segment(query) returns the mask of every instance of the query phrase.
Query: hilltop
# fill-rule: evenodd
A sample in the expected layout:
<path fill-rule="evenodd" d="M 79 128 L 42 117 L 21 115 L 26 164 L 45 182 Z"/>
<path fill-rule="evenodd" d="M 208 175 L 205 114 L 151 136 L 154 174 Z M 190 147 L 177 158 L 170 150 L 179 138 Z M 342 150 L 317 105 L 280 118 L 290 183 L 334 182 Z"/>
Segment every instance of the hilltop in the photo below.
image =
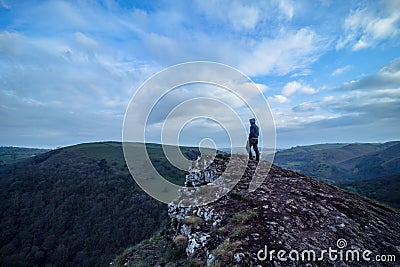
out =
<path fill-rule="evenodd" d="M 371 251 L 370 258 L 382 254 L 396 256 L 397 262 L 388 262 L 386 266 L 398 266 L 400 258 L 400 213 L 372 201 L 320 181 L 315 180 L 296 172 L 284 169 L 274 165 L 260 187 L 255 192 L 249 192 L 248 187 L 256 166 L 256 162 L 250 161 L 240 181 L 228 195 L 208 205 L 199 207 L 193 206 L 185 208 L 174 204 L 169 205 L 170 222 L 167 227 L 152 238 L 128 249 L 114 261 L 113 265 L 120 266 L 294 266 L 311 262 L 311 266 L 362 266 L 383 266 L 375 261 L 334 261 L 325 256 L 321 262 L 305 261 L 300 262 L 292 261 L 283 262 L 277 259 L 277 251 L 284 250 L 288 253 L 292 250 L 302 251 L 313 250 L 318 254 L 323 250 L 331 249 L 344 250 Z M 263 259 L 266 246 L 268 251 L 275 250 L 275 257 Z M 223 156 L 222 161 L 229 162 L 229 157 Z M 221 170 L 216 168 L 217 173 Z"/>

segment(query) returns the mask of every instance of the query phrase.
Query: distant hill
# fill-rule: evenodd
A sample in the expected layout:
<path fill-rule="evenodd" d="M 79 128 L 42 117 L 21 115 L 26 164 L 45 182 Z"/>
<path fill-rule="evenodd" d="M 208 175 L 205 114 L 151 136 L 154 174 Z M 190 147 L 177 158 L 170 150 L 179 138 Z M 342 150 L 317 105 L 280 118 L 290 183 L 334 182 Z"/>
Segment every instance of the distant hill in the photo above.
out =
<path fill-rule="evenodd" d="M 340 167 L 346 170 L 353 170 L 353 172 L 348 174 L 348 179 L 365 179 L 372 178 L 389 175 L 396 173 L 400 173 L 400 142 L 391 142 L 383 144 L 379 150 L 370 152 L 347 160 L 338 163 Z"/>
<path fill-rule="evenodd" d="M 105 160 L 113 170 L 127 172 L 127 168 L 122 150 L 122 146 L 120 142 L 101 142 L 97 143 L 86 143 L 64 148 L 67 150 L 85 158 L 100 160 Z M 147 143 L 146 147 L 148 155 L 153 165 L 162 176 L 171 182 L 183 186 L 186 172 L 178 169 L 171 164 L 165 156 L 162 147 L 162 145 L 154 143 Z M 200 153 L 197 147 L 187 147 L 183 146 L 179 149 L 188 159 L 195 160 Z"/>
<path fill-rule="evenodd" d="M 349 189 L 366 196 L 388 204 L 393 207 L 400 208 L 400 201 L 398 195 L 398 176 L 400 173 L 400 141 L 393 141 L 385 143 L 365 143 L 343 144 L 325 144 L 306 146 L 300 146 L 285 150 L 278 151 L 275 155 L 274 163 L 282 167 L 300 172 L 311 177 L 329 182 L 344 188 Z"/>
<path fill-rule="evenodd" d="M 315 178 L 334 182 L 350 180 L 371 178 L 400 172 L 400 145 L 400 141 L 381 143 L 375 143 L 335 144 L 326 144 L 306 146 L 300 146 L 285 150 L 277 151 L 274 162 L 278 165 L 286 168 L 298 171 Z"/>
<path fill-rule="evenodd" d="M 1 147 L 0 148 L 0 166 L 6 164 L 10 164 L 31 157 L 47 152 L 49 149 L 30 148 L 14 147 L 7 147 L 3 146 Z"/>
<path fill-rule="evenodd" d="M 153 199 L 139 188 L 130 175 L 124 161 L 121 143 L 115 142 L 102 142 L 76 145 L 49 151 L 33 157 L 0 167 L 0 266 L 107 266 L 111 260 L 126 247 L 151 236 L 167 221 L 167 206 Z M 160 144 L 147 144 L 149 154 L 157 169 L 173 182 L 183 185 L 185 172 L 175 168 L 166 161 Z M 190 157 L 196 158 L 198 153 L 195 148 L 182 147 L 182 151 Z"/>

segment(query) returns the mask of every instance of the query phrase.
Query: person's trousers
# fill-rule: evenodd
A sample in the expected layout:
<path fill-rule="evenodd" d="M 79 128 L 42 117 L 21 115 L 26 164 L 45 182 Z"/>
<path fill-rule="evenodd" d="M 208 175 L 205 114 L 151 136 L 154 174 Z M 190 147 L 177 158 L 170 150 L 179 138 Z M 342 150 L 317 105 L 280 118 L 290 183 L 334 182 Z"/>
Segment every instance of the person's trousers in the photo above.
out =
<path fill-rule="evenodd" d="M 259 161 L 260 153 L 259 155 L 258 144 L 258 138 L 249 138 L 249 143 L 250 147 L 249 152 L 249 158 L 252 159 L 253 159 L 253 157 L 251 149 L 252 147 L 256 155 L 256 161 Z"/>

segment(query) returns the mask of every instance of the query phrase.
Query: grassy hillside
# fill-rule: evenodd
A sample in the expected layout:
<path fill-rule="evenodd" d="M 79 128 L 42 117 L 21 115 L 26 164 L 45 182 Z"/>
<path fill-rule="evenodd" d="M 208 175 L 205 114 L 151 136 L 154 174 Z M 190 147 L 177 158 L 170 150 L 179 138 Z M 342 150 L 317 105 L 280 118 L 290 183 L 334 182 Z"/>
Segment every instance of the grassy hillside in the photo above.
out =
<path fill-rule="evenodd" d="M 373 179 L 359 180 L 348 182 L 339 183 L 338 185 L 343 188 L 348 189 L 357 193 L 365 196 L 369 198 L 378 200 L 400 210 L 400 173 L 390 175 L 374 178 Z"/>
<path fill-rule="evenodd" d="M 35 156 L 46 152 L 50 150 L 48 149 L 29 148 L 13 147 L 0 147 L 0 166 L 5 164 L 9 164 L 17 162 L 21 160 Z"/>
<path fill-rule="evenodd" d="M 382 149 L 349 159 L 339 163 L 342 168 L 348 170 L 354 170 L 348 178 L 365 179 L 371 178 L 388 175 L 400 172 L 400 143 L 395 144 L 393 143 L 389 144 L 394 144 L 388 147 L 384 146 Z"/>
<path fill-rule="evenodd" d="M 127 171 L 127 166 L 124 157 L 121 142 L 100 142 L 98 143 L 91 143 L 79 144 L 74 146 L 66 147 L 64 150 L 75 153 L 81 157 L 88 159 L 92 159 L 101 160 L 109 165 L 114 171 Z M 186 172 L 175 167 L 168 161 L 163 152 L 162 146 L 159 144 L 148 143 L 146 146 L 147 152 L 152 163 L 158 172 L 164 177 L 171 182 L 180 185 L 184 185 L 184 180 Z M 189 159 L 195 159 L 199 153 L 198 148 L 192 147 L 180 147 L 182 153 Z"/>
<path fill-rule="evenodd" d="M 275 163 L 282 167 L 298 171 L 315 178 L 334 182 L 359 179 L 371 178 L 398 172 L 400 156 L 400 142 L 390 142 L 381 144 L 363 144 L 359 143 L 351 144 L 327 144 L 307 146 L 299 146 L 286 150 L 278 151 L 275 156 Z"/>
<path fill-rule="evenodd" d="M 399 189 L 400 159 L 400 141 L 392 141 L 394 142 L 366 144 L 357 143 L 353 144 L 326 144 L 307 146 L 299 146 L 287 150 L 277 151 L 274 163 L 285 168 L 298 171 L 311 177 L 329 182 L 387 204 L 393 207 L 400 208 Z"/>
<path fill-rule="evenodd" d="M 150 197 L 140 189 L 130 176 L 125 164 L 120 143 L 112 142 L 104 142 L 78 145 L 55 150 L 11 164 L 0 167 L 0 214 L 0 266 L 93 266 L 106 265 L 125 248 L 151 236 L 167 221 L 166 206 Z M 183 184 L 185 172 L 167 164 L 160 145 L 148 144 L 149 155 L 158 167 L 175 182 Z M 189 155 L 194 156 L 193 148 L 181 148 Z"/>

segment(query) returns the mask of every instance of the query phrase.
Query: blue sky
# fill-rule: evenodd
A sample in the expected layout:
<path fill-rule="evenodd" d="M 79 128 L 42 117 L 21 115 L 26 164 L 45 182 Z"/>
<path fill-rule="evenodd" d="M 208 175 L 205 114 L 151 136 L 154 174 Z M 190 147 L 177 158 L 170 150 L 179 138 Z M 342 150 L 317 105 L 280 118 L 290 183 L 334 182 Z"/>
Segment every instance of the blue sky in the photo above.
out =
<path fill-rule="evenodd" d="M 102 140 L 120 140 L 124 114 L 130 99 L 139 86 L 148 78 L 168 66 L 192 60 L 213 61 L 229 65 L 241 71 L 259 85 L 269 102 L 276 124 L 277 147 L 333 142 L 380 142 L 400 139 L 400 0 L 377 1 L 194 1 L 18 1 L 0 0 L 0 145 L 51 147 Z"/>

